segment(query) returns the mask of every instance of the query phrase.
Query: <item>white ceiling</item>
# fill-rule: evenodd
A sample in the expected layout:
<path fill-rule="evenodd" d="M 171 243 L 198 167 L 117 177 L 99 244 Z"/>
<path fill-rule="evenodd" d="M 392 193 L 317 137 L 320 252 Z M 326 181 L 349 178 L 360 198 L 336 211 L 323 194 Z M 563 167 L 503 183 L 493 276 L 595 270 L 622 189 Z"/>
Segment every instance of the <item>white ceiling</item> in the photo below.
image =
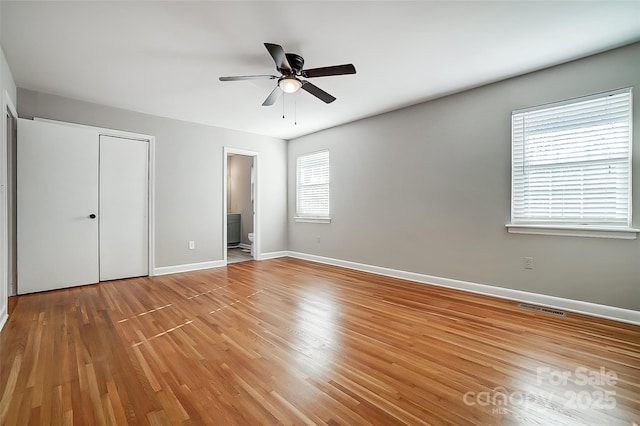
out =
<path fill-rule="evenodd" d="M 2 46 L 18 87 L 156 115 L 289 139 L 330 127 L 600 52 L 640 40 L 640 1 L 465 1 L 327 1 L 191 2 L 128 1 L 16 2 L 1 0 Z M 282 99 L 270 108 L 260 106 L 275 85 L 275 80 L 220 82 L 218 76 L 276 73 L 273 62 L 262 43 L 280 43 L 286 51 L 303 55 L 306 68 L 353 63 L 358 71 L 356 75 L 315 78 L 312 82 L 338 99 L 331 104 L 325 104 L 304 91 L 284 96 L 285 120 Z"/>

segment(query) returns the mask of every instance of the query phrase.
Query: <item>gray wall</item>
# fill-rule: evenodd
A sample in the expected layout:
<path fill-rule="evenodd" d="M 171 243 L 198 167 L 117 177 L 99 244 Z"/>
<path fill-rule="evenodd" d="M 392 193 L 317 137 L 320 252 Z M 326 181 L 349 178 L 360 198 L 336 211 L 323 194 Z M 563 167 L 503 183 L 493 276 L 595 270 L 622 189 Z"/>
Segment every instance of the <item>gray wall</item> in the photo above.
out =
<path fill-rule="evenodd" d="M 287 250 L 286 205 L 286 141 L 263 136 L 170 119 L 19 89 L 18 94 L 18 113 L 21 118 L 40 117 L 89 125 L 148 134 L 156 137 L 155 164 L 156 168 L 155 207 L 156 267 L 160 267 L 223 260 L 223 147 L 227 146 L 259 152 L 261 161 L 258 179 L 261 186 L 261 214 L 260 221 L 262 253 Z M 188 240 L 195 240 L 196 250 L 188 250 Z"/>
<path fill-rule="evenodd" d="M 251 170 L 253 162 L 253 157 L 242 155 L 231 155 L 228 159 L 228 213 L 237 213 L 241 214 L 241 243 L 248 244 L 252 244 L 248 239 L 248 233 L 253 232 L 253 204 L 251 198 Z"/>
<path fill-rule="evenodd" d="M 313 134 L 290 141 L 288 148 L 288 184 L 289 250 L 396 269 L 632 309 L 640 310 L 640 240 L 625 240 L 509 234 L 505 228 L 510 218 L 510 115 L 512 110 L 628 86 L 635 86 L 633 181 L 633 224 L 640 227 L 640 42 L 626 47 L 581 60 Z M 297 155 L 329 148 L 331 161 L 331 224 L 296 223 L 291 219 L 295 212 L 295 164 Z M 524 256 L 534 257 L 534 270 L 524 270 Z"/>

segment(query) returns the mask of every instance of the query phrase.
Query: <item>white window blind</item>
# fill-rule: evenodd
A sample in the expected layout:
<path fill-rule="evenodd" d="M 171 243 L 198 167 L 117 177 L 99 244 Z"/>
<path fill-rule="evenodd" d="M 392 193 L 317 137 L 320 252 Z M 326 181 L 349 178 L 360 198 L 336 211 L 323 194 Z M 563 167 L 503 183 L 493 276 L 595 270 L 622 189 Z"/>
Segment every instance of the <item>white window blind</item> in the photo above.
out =
<path fill-rule="evenodd" d="M 305 218 L 329 218 L 329 186 L 330 180 L 329 155 L 329 151 L 322 151 L 300 156 L 297 159 L 297 180 L 296 203 L 296 213 L 298 217 Z"/>
<path fill-rule="evenodd" d="M 512 112 L 512 224 L 520 224 L 598 226 L 631 227 L 631 113 L 632 97 L 631 88 L 619 90 L 530 109 Z"/>

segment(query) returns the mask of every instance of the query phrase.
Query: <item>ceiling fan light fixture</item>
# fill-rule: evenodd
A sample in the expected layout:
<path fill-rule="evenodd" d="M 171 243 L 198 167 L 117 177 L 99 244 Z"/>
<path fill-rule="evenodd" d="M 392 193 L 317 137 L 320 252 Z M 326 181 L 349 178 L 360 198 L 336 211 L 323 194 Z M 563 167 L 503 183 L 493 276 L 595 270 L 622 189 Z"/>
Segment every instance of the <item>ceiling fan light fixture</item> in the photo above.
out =
<path fill-rule="evenodd" d="M 289 76 L 291 77 L 285 77 L 279 80 L 278 85 L 283 92 L 288 93 L 294 93 L 298 91 L 302 86 L 302 82 L 295 77 Z"/>

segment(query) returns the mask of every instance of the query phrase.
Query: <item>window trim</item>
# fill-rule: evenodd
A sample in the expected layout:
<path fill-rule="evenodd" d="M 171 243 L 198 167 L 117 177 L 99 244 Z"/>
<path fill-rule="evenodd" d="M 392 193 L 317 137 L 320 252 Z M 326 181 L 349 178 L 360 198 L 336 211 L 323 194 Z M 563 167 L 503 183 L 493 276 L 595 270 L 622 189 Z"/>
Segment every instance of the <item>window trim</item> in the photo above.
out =
<path fill-rule="evenodd" d="M 298 216 L 294 216 L 294 218 L 293 218 L 295 222 L 304 223 L 331 223 L 331 217 L 316 217 Z"/>
<path fill-rule="evenodd" d="M 510 223 L 505 225 L 509 233 L 516 234 L 546 235 L 557 236 L 585 237 L 600 238 L 635 240 L 640 230 L 635 228 L 613 227 L 580 226 L 562 225 L 547 225 L 525 224 L 514 224 Z"/>
<path fill-rule="evenodd" d="M 567 223 L 513 222 L 514 204 L 513 143 L 513 128 L 511 136 L 511 183 L 510 206 L 510 222 L 505 225 L 509 233 L 518 234 L 526 234 L 583 237 L 625 239 L 636 240 L 640 229 L 632 227 L 633 214 L 632 209 L 632 185 L 633 179 L 632 175 L 633 143 L 633 101 L 631 97 L 629 109 L 630 120 L 629 127 L 630 135 L 628 160 L 629 164 L 629 196 L 628 206 L 629 224 L 625 226 L 591 225 L 583 225 Z M 512 115 L 549 108 L 600 98 L 605 96 L 623 93 L 633 94 L 632 86 L 608 91 L 585 96 L 577 97 L 557 102 L 548 103 L 512 111 Z"/>
<path fill-rule="evenodd" d="M 331 223 L 331 218 L 330 187 L 331 180 L 330 178 L 331 174 L 330 169 L 330 153 L 329 149 L 322 149 L 316 151 L 300 154 L 296 157 L 296 182 L 295 186 L 296 190 L 295 204 L 295 215 L 293 218 L 295 222 L 302 223 L 315 223 L 326 224 Z M 300 158 L 317 154 L 326 152 L 328 156 L 329 176 L 329 180 L 328 184 L 329 188 L 329 212 L 326 216 L 310 215 L 300 215 L 298 211 L 299 189 L 299 170 L 298 170 Z"/>

